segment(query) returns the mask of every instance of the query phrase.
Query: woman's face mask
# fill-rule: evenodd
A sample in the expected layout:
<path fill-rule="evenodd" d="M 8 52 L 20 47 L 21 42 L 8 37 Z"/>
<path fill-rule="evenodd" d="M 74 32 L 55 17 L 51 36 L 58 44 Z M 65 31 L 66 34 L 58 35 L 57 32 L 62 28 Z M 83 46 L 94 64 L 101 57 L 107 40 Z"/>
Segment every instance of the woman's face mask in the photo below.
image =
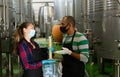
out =
<path fill-rule="evenodd" d="M 34 37 L 35 33 L 35 30 L 33 29 L 32 28 L 28 34 L 29 38 L 30 38 Z"/>
<path fill-rule="evenodd" d="M 66 34 L 69 29 L 66 29 L 68 25 L 64 26 L 62 26 L 60 27 L 60 31 L 65 34 L 65 32 Z"/>

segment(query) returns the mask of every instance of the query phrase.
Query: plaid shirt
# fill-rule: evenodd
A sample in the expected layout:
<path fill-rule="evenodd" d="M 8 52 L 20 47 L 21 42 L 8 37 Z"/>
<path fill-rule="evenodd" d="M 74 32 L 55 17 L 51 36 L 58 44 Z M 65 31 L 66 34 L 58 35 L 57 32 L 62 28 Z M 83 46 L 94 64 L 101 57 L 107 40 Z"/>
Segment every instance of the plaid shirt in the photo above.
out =
<path fill-rule="evenodd" d="M 20 57 L 20 61 L 23 67 L 23 69 L 26 69 L 24 70 L 29 69 L 36 69 L 42 66 L 42 65 L 41 61 L 35 62 L 32 61 L 32 54 L 33 48 L 29 42 L 27 42 L 24 38 L 19 44 L 17 49 L 19 57 Z M 32 43 L 37 47 L 35 48 L 39 48 L 38 44 L 32 40 Z"/>

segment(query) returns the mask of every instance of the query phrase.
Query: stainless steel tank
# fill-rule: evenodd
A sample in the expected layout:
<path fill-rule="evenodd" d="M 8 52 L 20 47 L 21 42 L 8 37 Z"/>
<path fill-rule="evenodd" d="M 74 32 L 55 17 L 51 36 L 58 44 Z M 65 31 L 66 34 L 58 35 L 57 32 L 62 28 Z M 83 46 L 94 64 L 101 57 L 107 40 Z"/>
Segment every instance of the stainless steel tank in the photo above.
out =
<path fill-rule="evenodd" d="M 66 9 L 65 5 L 67 0 L 54 0 L 54 6 L 55 14 L 54 19 L 57 20 L 61 20 L 63 16 L 67 15 L 66 14 Z"/>
<path fill-rule="evenodd" d="M 3 25 L 3 16 L 2 18 L 3 10 L 3 4 L 2 0 L 0 0 L 0 36 L 3 34 L 1 33 L 3 28 L 2 23 Z"/>
<path fill-rule="evenodd" d="M 86 28 L 86 22 L 87 24 L 86 20 L 87 22 L 86 16 L 87 18 L 87 8 L 86 10 L 87 6 L 87 0 L 54 0 L 55 16 L 54 15 L 55 18 L 53 19 L 58 20 L 62 20 L 63 17 L 69 15 L 75 17 L 76 25 L 77 30 L 81 32 L 84 32 Z"/>
<path fill-rule="evenodd" d="M 32 0 L 23 0 L 23 4 L 25 4 L 21 7 L 23 7 L 22 11 L 23 9 L 23 14 L 25 17 L 25 21 L 30 21 L 28 22 L 33 21 L 33 11 L 32 4 Z"/>
<path fill-rule="evenodd" d="M 120 21 L 119 16 L 120 10 L 120 6 L 118 2 L 118 0 L 89 0 L 89 21 L 90 21 L 89 23 L 91 27 L 93 30 L 94 35 L 94 39 L 95 47 L 98 48 L 97 51 L 98 55 L 105 58 L 114 59 L 120 59 L 120 55 L 119 55 L 120 53 L 119 48 L 118 46 L 120 37 L 119 34 L 119 27 L 120 23 L 119 23 Z M 117 40 L 117 42 L 114 41 Z"/>
<path fill-rule="evenodd" d="M 89 23 L 91 27 L 93 30 L 94 40 L 93 38 L 94 42 L 94 48 L 97 52 L 97 54 L 98 56 L 103 58 L 115 60 L 115 76 L 113 77 L 120 77 L 120 69 L 119 71 L 120 67 L 119 68 L 120 60 L 120 32 L 119 34 L 120 28 L 120 17 L 119 19 L 120 15 L 120 0 L 89 0 L 89 21 L 90 21 Z"/>
<path fill-rule="evenodd" d="M 16 13 L 16 17 L 17 23 L 21 23 L 25 21 L 33 21 L 33 17 L 32 19 L 33 14 L 32 11 L 33 11 L 32 6 L 32 1 L 30 0 L 12 0 L 13 2 L 13 8 L 14 8 Z"/>
<path fill-rule="evenodd" d="M 73 5 L 74 1 L 75 0 L 54 0 L 54 6 L 55 10 L 54 8 L 55 12 L 55 17 L 54 15 L 55 19 L 56 20 L 61 20 L 64 16 L 69 15 L 74 16 L 74 3 Z"/>
<path fill-rule="evenodd" d="M 120 37 L 120 32 L 119 34 L 120 28 L 120 17 L 119 19 L 120 15 L 120 2 L 119 4 L 118 0 L 105 0 L 104 3 L 104 8 L 103 17 L 102 28 L 103 26 L 102 30 L 103 34 L 103 38 L 102 47 L 103 45 L 102 51 L 107 51 L 101 54 L 103 54 L 106 58 L 115 59 L 120 59 L 120 55 L 118 54 L 120 54 L 119 45 L 120 41 L 119 43 Z M 108 55 L 104 55 L 105 53 Z"/>
<path fill-rule="evenodd" d="M 93 37 L 94 41 L 94 48 L 96 51 L 100 51 L 99 50 L 98 44 L 101 42 L 102 38 L 102 26 L 103 12 L 103 1 L 101 0 L 89 0 L 88 3 L 88 10 L 89 20 L 88 18 L 90 27 L 92 29 L 94 38 Z"/>
<path fill-rule="evenodd" d="M 10 24 L 14 21 L 13 13 L 12 2 L 12 0 L 0 0 L 0 50 L 1 48 L 0 52 L 0 56 L 3 52 L 9 56 L 7 56 L 8 62 L 7 61 L 8 65 L 7 64 L 8 68 L 7 66 L 8 72 L 9 73 L 7 73 L 9 77 L 13 75 L 10 74 L 12 74 L 12 70 L 11 65 L 12 67 L 11 60 L 11 53 L 10 53 L 12 50 L 11 39 L 13 31 L 13 25 Z M 0 76 L 2 77 L 1 71 L 0 72 Z M 0 67 L 4 66 L 2 65 L 0 65 Z M 2 71 L 3 68 L 0 68 Z"/>
<path fill-rule="evenodd" d="M 16 22 L 17 24 L 23 22 L 24 21 L 23 18 L 23 13 L 22 9 L 23 3 L 22 4 L 23 0 L 13 0 L 13 8 L 15 9 L 16 15 Z"/>
<path fill-rule="evenodd" d="M 2 7 L 3 3 L 2 0 L 0 0 L 0 26 L 2 22 L 1 23 L 2 19 L 2 13 L 3 5 Z"/>
<path fill-rule="evenodd" d="M 0 0 L 0 37 L 1 39 L 1 35 L 2 23 L 2 10 L 3 6 L 2 8 L 3 3 L 2 5 L 2 0 Z M 2 54 L 0 50 L 0 60 L 2 60 Z M 2 61 L 0 61 L 0 69 L 2 69 Z M 0 70 L 0 76 L 2 77 L 2 70 Z"/>
<path fill-rule="evenodd" d="M 72 0 L 75 2 L 73 3 L 74 5 L 73 9 L 74 7 L 74 15 L 76 23 L 76 27 L 78 31 L 83 32 L 89 27 L 87 27 L 88 25 L 88 17 L 87 8 L 88 4 L 87 6 L 87 0 Z"/>
<path fill-rule="evenodd" d="M 39 12 L 38 18 L 39 17 L 38 19 L 39 23 L 38 21 L 40 28 L 41 35 L 42 34 L 46 36 L 50 35 L 51 31 L 51 27 L 53 27 L 49 24 L 53 21 L 54 17 L 54 10 L 53 6 L 49 6 L 47 2 L 45 5 L 45 6 L 40 7 Z"/>
<path fill-rule="evenodd" d="M 11 29 L 12 27 L 11 28 L 10 23 L 12 23 L 12 20 L 15 20 L 11 18 L 13 18 L 13 14 L 12 16 L 13 12 L 12 9 L 13 11 L 12 4 L 12 0 L 0 0 L 1 1 L 0 4 L 0 23 L 1 27 L 0 25 L 1 30 L 0 28 L 0 34 L 1 38 L 11 37 L 10 36 L 10 30 L 13 30 Z"/>
<path fill-rule="evenodd" d="M 28 19 L 26 20 L 34 22 L 34 16 L 33 18 L 34 15 L 32 5 L 32 0 L 28 0 L 27 4 L 27 8 L 28 14 L 27 15 Z"/>
<path fill-rule="evenodd" d="M 25 3 L 27 7 L 29 7 L 28 4 L 28 0 L 0 0 L 0 57 L 1 63 L 0 61 L 0 67 L 3 67 L 2 62 L 1 64 L 2 60 L 1 61 L 2 57 L 1 59 L 2 56 L 1 55 L 2 53 L 7 54 L 7 60 L 8 58 L 7 62 L 8 60 L 7 64 L 8 62 L 7 69 L 8 73 L 6 73 L 7 75 L 5 76 L 9 77 L 13 77 L 12 76 L 13 71 L 12 70 L 11 53 L 13 49 L 11 48 L 13 47 L 12 40 L 13 42 L 12 37 L 15 30 L 15 27 L 16 23 L 20 22 L 21 23 L 23 21 L 27 20 L 29 16 L 28 17 L 28 12 L 26 11 L 25 11 L 24 7 Z M 2 77 L 2 69 L 3 69 L 5 68 L 0 68 L 1 69 L 0 73 L 0 77 Z M 23 7 L 22 5 L 23 3 Z M 25 14 L 26 12 L 27 14 Z"/>

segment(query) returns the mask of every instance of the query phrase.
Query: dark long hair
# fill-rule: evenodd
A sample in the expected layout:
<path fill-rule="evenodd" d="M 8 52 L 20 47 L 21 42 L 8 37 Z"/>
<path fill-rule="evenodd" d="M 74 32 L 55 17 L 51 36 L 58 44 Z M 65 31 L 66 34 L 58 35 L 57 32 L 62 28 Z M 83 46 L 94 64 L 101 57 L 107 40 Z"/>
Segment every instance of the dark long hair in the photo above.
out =
<path fill-rule="evenodd" d="M 28 27 L 30 23 L 31 24 L 34 24 L 31 22 L 23 22 L 20 26 L 18 25 L 14 34 L 14 45 L 13 54 L 17 55 L 16 54 L 16 49 L 18 45 L 23 38 L 23 29 Z"/>

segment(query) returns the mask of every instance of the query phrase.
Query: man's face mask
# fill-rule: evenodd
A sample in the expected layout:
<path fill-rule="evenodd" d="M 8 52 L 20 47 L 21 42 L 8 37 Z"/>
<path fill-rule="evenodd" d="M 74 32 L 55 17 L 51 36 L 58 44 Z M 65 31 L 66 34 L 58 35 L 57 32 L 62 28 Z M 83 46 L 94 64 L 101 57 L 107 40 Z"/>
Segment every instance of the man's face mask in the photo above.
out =
<path fill-rule="evenodd" d="M 68 24 L 65 26 L 62 25 L 60 28 L 60 31 L 65 34 L 66 32 L 67 34 L 68 29 L 66 29 L 68 25 Z"/>

